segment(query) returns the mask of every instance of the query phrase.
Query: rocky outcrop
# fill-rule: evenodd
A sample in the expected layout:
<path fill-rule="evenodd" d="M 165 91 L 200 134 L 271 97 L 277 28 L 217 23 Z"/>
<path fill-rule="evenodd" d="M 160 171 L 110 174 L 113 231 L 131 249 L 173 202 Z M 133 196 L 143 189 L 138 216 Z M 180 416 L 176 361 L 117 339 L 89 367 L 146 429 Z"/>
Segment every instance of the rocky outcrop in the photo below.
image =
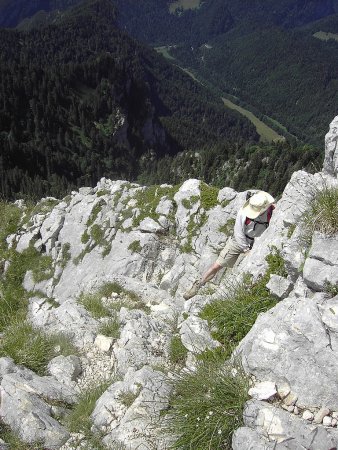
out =
<path fill-rule="evenodd" d="M 337 237 L 314 233 L 311 242 L 304 240 L 304 227 L 301 220 L 316 192 L 327 186 L 338 186 L 336 167 L 336 151 L 332 152 L 335 131 L 331 123 L 323 173 L 311 175 L 303 171 L 294 173 L 277 205 L 268 229 L 255 243 L 252 251 L 231 270 L 219 276 L 191 300 L 184 302 L 182 294 L 215 258 L 231 234 L 235 216 L 245 200 L 246 193 L 224 188 L 218 192 L 196 180 L 188 180 L 179 187 L 165 185 L 146 188 L 134 183 L 101 179 L 96 188 L 82 188 L 61 201 L 44 199 L 39 213 L 6 241 L 20 253 L 32 245 L 51 260 L 51 266 L 44 280 L 37 280 L 32 270 L 25 275 L 24 286 L 30 293 L 28 317 L 33 325 L 50 333 L 60 333 L 69 336 L 81 355 L 59 356 L 48 363 L 48 377 L 39 377 L 26 369 L 18 367 L 8 358 L 0 359 L 1 413 L 3 420 L 27 442 L 42 440 L 48 448 L 71 450 L 85 438 L 70 434 L 53 412 L 52 401 L 74 403 L 81 391 L 104 380 L 108 387 L 96 403 L 92 416 L 93 430 L 101 433 L 108 448 L 124 445 L 131 449 L 167 448 L 173 440 L 162 428 L 162 413 L 168 406 L 168 400 L 172 387 L 168 375 L 175 367 L 171 360 L 173 335 L 178 338 L 188 354 L 187 363 L 193 370 L 196 355 L 220 345 L 212 336 L 207 322 L 199 317 L 200 309 L 221 296 L 229 280 L 241 280 L 245 272 L 257 279 L 266 272 L 268 255 L 277 250 L 284 260 L 287 273 L 282 276 L 272 275 L 267 286 L 278 301 L 275 307 L 261 315 L 234 353 L 254 382 L 250 393 L 254 399 L 247 404 L 244 414 L 245 426 L 235 431 L 232 448 L 240 450 L 273 448 L 327 450 L 338 445 L 337 424 L 338 412 L 337 391 L 338 297 L 333 294 L 338 281 L 338 256 Z M 80 300 L 82 296 L 98 294 L 103 286 L 111 286 L 110 291 L 97 299 L 108 315 L 93 317 Z M 102 330 L 112 319 L 118 329 L 114 335 L 106 336 Z"/>
<path fill-rule="evenodd" d="M 336 116 L 331 123 L 329 131 L 325 137 L 325 157 L 323 167 L 324 172 L 336 177 L 338 176 L 338 151 L 337 147 L 338 139 L 338 116 Z"/>

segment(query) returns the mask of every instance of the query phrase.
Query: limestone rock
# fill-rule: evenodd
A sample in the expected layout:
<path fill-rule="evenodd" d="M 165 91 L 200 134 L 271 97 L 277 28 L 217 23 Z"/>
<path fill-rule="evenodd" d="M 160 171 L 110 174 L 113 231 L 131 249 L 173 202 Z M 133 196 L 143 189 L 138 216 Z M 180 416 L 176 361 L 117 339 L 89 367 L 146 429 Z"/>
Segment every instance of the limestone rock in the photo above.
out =
<path fill-rule="evenodd" d="M 97 348 L 101 351 L 106 353 L 110 352 L 111 348 L 113 344 L 114 339 L 113 338 L 102 335 L 98 335 L 96 338 L 94 343 Z"/>
<path fill-rule="evenodd" d="M 242 447 L 234 446 L 235 450 L 253 450 L 250 437 L 253 436 L 257 444 L 266 443 L 266 447 L 261 448 L 273 449 L 278 448 L 285 450 L 291 450 L 305 448 L 313 450 L 327 450 L 336 447 L 338 442 L 338 434 L 334 429 L 328 430 L 323 427 L 314 427 L 303 420 L 300 416 L 291 415 L 287 412 L 279 408 L 264 402 L 253 400 L 246 403 L 244 411 L 244 422 L 245 426 L 250 428 L 254 428 L 254 433 L 248 433 L 247 428 L 237 430 L 234 436 L 241 436 L 241 441 Z"/>
<path fill-rule="evenodd" d="M 160 233 L 164 231 L 163 227 L 157 222 L 153 219 L 148 217 L 144 219 L 143 219 L 140 224 L 139 226 L 139 230 L 143 232 L 150 233 Z"/>
<path fill-rule="evenodd" d="M 338 136 L 338 116 L 336 116 L 331 123 L 329 131 L 325 137 L 325 157 L 323 167 L 323 171 L 333 176 L 338 177 L 338 152 L 337 148 Z"/>
<path fill-rule="evenodd" d="M 324 407 L 323 407 L 315 414 L 313 423 L 319 424 L 323 422 L 324 417 L 329 415 L 330 411 L 328 408 Z"/>
<path fill-rule="evenodd" d="M 304 420 L 311 421 L 314 419 L 314 416 L 312 412 L 308 410 L 305 410 L 302 416 Z"/>
<path fill-rule="evenodd" d="M 319 291 L 323 291 L 327 283 L 330 283 L 334 285 L 338 284 L 338 236 L 328 237 L 318 233 L 314 233 L 312 244 L 309 255 L 305 263 L 303 274 L 305 283 L 312 289 Z"/>
<path fill-rule="evenodd" d="M 94 426 L 99 430 L 106 429 L 107 433 L 103 441 L 110 449 L 112 444 L 118 442 L 133 450 L 144 448 L 145 442 L 153 442 L 154 448 L 161 450 L 165 450 L 167 444 L 163 430 L 157 429 L 155 423 L 160 424 L 160 413 L 167 407 L 169 394 L 171 389 L 164 374 L 155 371 L 148 366 L 144 366 L 143 368 L 137 371 L 129 368 L 123 381 L 112 384 L 96 403 L 92 416 Z"/>
<path fill-rule="evenodd" d="M 72 404 L 76 401 L 76 395 L 74 390 L 57 381 L 52 377 L 39 377 L 31 371 L 23 368 L 15 367 L 13 372 L 4 375 L 1 382 L 1 403 L 0 412 L 3 422 L 19 435 L 21 439 L 28 443 L 41 442 L 48 448 L 59 448 L 63 443 L 67 441 L 69 434 L 66 429 L 57 422 L 51 415 L 52 414 L 51 407 L 48 402 L 60 401 Z"/>
<path fill-rule="evenodd" d="M 211 349 L 219 346 L 219 343 L 212 338 L 208 328 L 207 321 L 195 316 L 189 316 L 180 326 L 180 333 L 182 342 L 185 347 L 190 351 L 194 353 L 199 353 L 208 349 Z"/>
<path fill-rule="evenodd" d="M 291 291 L 293 286 L 291 282 L 285 278 L 278 275 L 272 274 L 271 273 L 270 279 L 266 287 L 270 290 L 271 294 L 272 294 L 280 299 L 282 299 L 286 298 Z"/>
<path fill-rule="evenodd" d="M 79 357 L 72 355 L 66 357 L 61 355 L 61 356 L 56 357 L 51 360 L 48 365 L 48 369 L 49 373 L 55 377 L 59 381 L 66 384 L 70 384 L 73 381 L 75 381 L 82 371 L 81 366 L 81 362 Z"/>
<path fill-rule="evenodd" d="M 258 400 L 268 400 L 275 396 L 277 392 L 275 383 L 271 382 L 262 382 L 257 384 L 253 387 L 249 389 L 248 394 L 252 397 Z"/>
<path fill-rule="evenodd" d="M 326 303 L 325 297 L 320 296 L 319 298 L 289 298 L 277 304 L 273 309 L 259 316 L 254 326 L 238 347 L 235 353 L 241 355 L 244 369 L 259 379 L 269 380 L 278 383 L 286 381 L 298 396 L 298 404 L 303 405 L 311 405 L 318 408 L 325 404 L 332 410 L 338 410 L 337 389 L 337 360 L 334 356 L 338 350 L 335 338 L 335 333 L 328 334 L 323 324 L 321 313 L 321 309 Z"/>

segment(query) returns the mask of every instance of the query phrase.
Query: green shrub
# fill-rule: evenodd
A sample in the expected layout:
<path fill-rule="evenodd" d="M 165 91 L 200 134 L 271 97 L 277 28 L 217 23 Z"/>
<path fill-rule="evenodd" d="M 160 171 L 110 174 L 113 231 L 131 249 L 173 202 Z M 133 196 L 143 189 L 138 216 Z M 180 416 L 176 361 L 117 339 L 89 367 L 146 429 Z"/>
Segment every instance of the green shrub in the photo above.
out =
<path fill-rule="evenodd" d="M 325 188 L 317 191 L 304 217 L 304 221 L 307 229 L 311 235 L 314 231 L 318 231 L 327 235 L 334 235 L 338 233 L 338 188 L 323 187 Z"/>
<path fill-rule="evenodd" d="M 127 391 L 123 391 L 120 393 L 118 398 L 121 403 L 128 408 L 132 405 L 138 396 L 140 392 L 140 389 L 138 389 L 137 392 Z"/>
<path fill-rule="evenodd" d="M 180 335 L 174 335 L 171 340 L 170 344 L 169 355 L 170 362 L 175 365 L 179 365 L 183 366 L 185 363 L 188 351 L 187 350 L 185 346 L 183 344 Z"/>
<path fill-rule="evenodd" d="M 207 210 L 211 209 L 218 205 L 218 201 L 217 199 L 219 191 L 219 189 L 215 187 L 207 185 L 206 183 L 202 182 L 201 181 L 200 188 L 201 206 L 206 210 Z"/>
<path fill-rule="evenodd" d="M 60 264 L 62 268 L 65 268 L 68 262 L 71 258 L 70 245 L 70 243 L 66 242 L 68 243 L 63 244 L 61 252 L 61 260 Z"/>
<path fill-rule="evenodd" d="M 133 253 L 140 253 L 142 249 L 142 247 L 139 240 L 134 240 L 128 247 L 128 249 Z"/>
<path fill-rule="evenodd" d="M 97 245 L 102 245 L 106 244 L 106 240 L 104 238 L 105 231 L 97 224 L 93 224 L 90 230 L 90 235 L 91 237 Z"/>
<path fill-rule="evenodd" d="M 212 360 L 199 362 L 196 371 L 186 370 L 175 375 L 173 380 L 174 390 L 170 400 L 170 406 L 167 417 L 169 424 L 169 430 L 177 439 L 172 448 L 183 450 L 197 450 L 216 449 L 230 450 L 233 431 L 240 427 L 243 422 L 242 418 L 244 405 L 248 398 L 249 380 L 240 367 L 235 368 L 225 364 L 224 359 L 215 358 Z"/>
<path fill-rule="evenodd" d="M 88 228 L 89 227 L 95 222 L 95 221 L 102 209 L 103 205 L 107 204 L 101 199 L 93 208 L 89 217 L 86 224 Z"/>
<path fill-rule="evenodd" d="M 228 236 L 232 234 L 233 232 L 234 227 L 235 223 L 235 219 L 234 218 L 230 218 L 224 225 L 219 227 L 219 231 L 223 233 Z"/>
<path fill-rule="evenodd" d="M 88 243 L 88 242 L 90 239 L 90 235 L 89 235 L 87 230 L 85 230 L 81 237 L 81 243 L 84 244 Z"/>
<path fill-rule="evenodd" d="M 24 321 L 19 323 L 15 322 L 8 326 L 5 330 L 0 346 L 0 356 L 8 356 L 12 358 L 16 364 L 21 364 L 40 375 L 44 375 L 48 363 L 51 359 L 59 354 L 66 356 L 70 354 L 77 354 L 76 350 L 65 336 L 55 335 L 50 336 L 43 333 L 42 330 L 34 328 L 30 323 Z"/>

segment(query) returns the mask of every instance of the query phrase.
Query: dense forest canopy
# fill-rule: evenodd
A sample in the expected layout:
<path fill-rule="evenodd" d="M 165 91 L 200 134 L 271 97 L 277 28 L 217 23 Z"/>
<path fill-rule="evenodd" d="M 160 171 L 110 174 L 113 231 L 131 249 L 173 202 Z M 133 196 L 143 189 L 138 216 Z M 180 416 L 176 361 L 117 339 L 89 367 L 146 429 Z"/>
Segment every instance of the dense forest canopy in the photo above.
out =
<path fill-rule="evenodd" d="M 42 196 L 48 194 L 59 195 L 74 186 L 95 184 L 100 177 L 137 179 L 143 167 L 147 168 L 146 161 L 166 155 L 172 156 L 183 150 L 202 148 L 212 144 L 220 147 L 257 141 L 258 137 L 254 127 L 238 115 L 226 111 L 219 100 L 177 68 L 169 64 L 154 51 L 138 44 L 114 26 L 116 13 L 110 2 L 102 0 L 80 5 L 65 15 L 58 23 L 26 32 L 0 30 L 0 137 L 1 155 L 0 160 L 1 194 L 6 197 L 18 195 Z"/>

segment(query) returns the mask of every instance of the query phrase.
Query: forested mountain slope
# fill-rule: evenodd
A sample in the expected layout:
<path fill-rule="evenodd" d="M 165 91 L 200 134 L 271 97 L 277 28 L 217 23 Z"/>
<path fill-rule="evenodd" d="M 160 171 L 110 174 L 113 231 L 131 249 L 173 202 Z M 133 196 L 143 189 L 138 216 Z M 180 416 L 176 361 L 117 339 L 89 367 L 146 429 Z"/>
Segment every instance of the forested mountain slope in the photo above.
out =
<path fill-rule="evenodd" d="M 73 186 L 96 183 L 101 176 L 135 179 L 148 165 L 147 161 L 168 154 L 173 155 L 184 149 L 198 149 L 205 146 L 238 144 L 257 141 L 257 135 L 253 127 L 239 116 L 225 111 L 219 99 L 214 97 L 180 70 L 167 63 L 153 51 L 139 45 L 115 27 L 115 11 L 109 1 L 101 0 L 80 5 L 50 26 L 37 28 L 25 33 L 12 30 L 0 30 L 0 60 L 1 81 L 0 98 L 1 194 L 6 197 L 18 195 L 40 196 L 48 194 L 59 195 Z"/>
<path fill-rule="evenodd" d="M 168 7 L 161 3 L 157 5 L 150 0 L 136 2 L 132 0 L 117 0 L 119 23 L 134 36 L 153 45 L 171 45 L 170 53 L 176 57 L 181 65 L 191 68 L 206 80 L 226 93 L 234 96 L 262 114 L 272 117 L 300 139 L 319 146 L 322 141 L 325 125 L 336 112 L 337 96 L 337 44 L 335 40 L 323 41 L 312 35 L 321 30 L 333 33 L 338 33 L 337 20 L 338 2 L 334 0 L 296 0 L 275 1 L 251 0 L 236 1 L 232 0 L 210 0 L 202 3 L 198 9 L 185 11 L 177 10 L 174 14 L 170 14 Z"/>

